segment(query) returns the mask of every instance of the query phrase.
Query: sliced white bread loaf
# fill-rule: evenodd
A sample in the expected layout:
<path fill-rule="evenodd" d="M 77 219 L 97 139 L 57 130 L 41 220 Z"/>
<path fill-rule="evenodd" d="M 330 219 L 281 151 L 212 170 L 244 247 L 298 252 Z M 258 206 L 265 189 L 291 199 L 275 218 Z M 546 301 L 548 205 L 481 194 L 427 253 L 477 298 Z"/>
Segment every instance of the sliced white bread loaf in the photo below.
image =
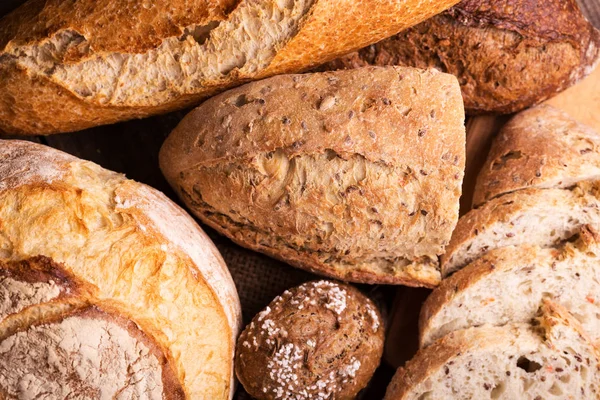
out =
<path fill-rule="evenodd" d="M 479 174 L 472 204 L 477 206 L 503 194 L 526 188 L 566 188 L 580 181 L 600 179 L 600 134 L 590 127 L 579 123 L 562 111 L 547 105 L 541 105 L 518 114 L 504 126 L 492 145 L 487 160 Z"/>
<path fill-rule="evenodd" d="M 600 182 L 582 182 L 569 189 L 525 189 L 496 198 L 486 203 L 480 208 L 472 210 L 462 217 L 458 223 L 446 252 L 442 257 L 442 274 L 446 277 L 494 249 L 517 245 L 537 245 L 541 247 L 550 247 L 576 234 L 585 225 L 589 225 L 596 229 L 600 228 L 599 192 Z"/>
<path fill-rule="evenodd" d="M 480 258 L 444 281 L 429 297 L 421 310 L 420 320 L 421 346 L 424 347 L 453 331 L 485 325 L 501 326 L 513 322 L 528 322 L 534 317 L 543 298 L 550 298 L 567 309 L 579 321 L 594 343 L 598 343 L 600 336 L 600 264 L 598 258 L 600 254 L 599 235 L 586 227 L 581 232 L 576 242 L 566 243 L 560 247 L 543 249 L 536 246 L 513 246 L 495 250 Z"/>
<path fill-rule="evenodd" d="M 562 308 L 545 300 L 538 316 L 531 324 L 513 324 L 502 327 L 487 326 L 454 332 L 422 350 L 405 367 L 398 370 L 386 393 L 385 400 L 468 399 L 517 399 L 530 400 L 553 399 L 597 399 L 600 391 L 599 361 L 597 352 L 577 321 Z"/>

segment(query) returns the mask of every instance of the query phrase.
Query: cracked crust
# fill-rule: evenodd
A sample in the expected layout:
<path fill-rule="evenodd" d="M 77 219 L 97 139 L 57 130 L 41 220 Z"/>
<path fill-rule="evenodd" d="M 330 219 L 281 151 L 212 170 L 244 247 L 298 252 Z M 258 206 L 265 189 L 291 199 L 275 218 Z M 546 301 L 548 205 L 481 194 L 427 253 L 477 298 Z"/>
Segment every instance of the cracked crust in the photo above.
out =
<path fill-rule="evenodd" d="M 526 188 L 565 188 L 581 181 L 599 180 L 600 176 L 600 134 L 591 128 L 577 122 L 564 112 L 547 105 L 543 105 L 521 112 L 504 126 L 494 141 L 485 164 L 480 171 L 474 193 L 473 203 L 476 207 L 503 194 Z"/>
<path fill-rule="evenodd" d="M 67 3 L 57 0 L 31 0 L 0 21 L 0 129 L 15 134 L 43 134 L 79 130 L 93 126 L 166 112 L 192 105 L 220 91 L 247 81 L 283 73 L 298 72 L 382 39 L 428 18 L 455 4 L 457 0 L 432 1 L 426 0 L 389 1 L 385 0 L 260 0 L 174 1 L 79 0 Z"/>
<path fill-rule="evenodd" d="M 165 142 L 160 154 L 161 169 L 170 183 L 190 209 L 205 222 L 243 246 L 266 253 L 296 266 L 343 280 L 374 283 L 397 283 L 432 287 L 440 282 L 437 257 L 443 250 L 456 223 L 464 166 L 464 117 L 458 85 L 452 76 L 436 72 L 399 68 L 368 68 L 358 71 L 280 76 L 249 84 L 214 97 L 186 116 Z"/>
<path fill-rule="evenodd" d="M 9 317 L 6 321 L 7 329 L 34 323 L 46 315 L 64 315 L 86 304 L 100 302 L 103 309 L 109 307 L 111 313 L 133 321 L 156 345 L 170 362 L 177 382 L 187 398 L 207 397 L 218 399 L 230 398 L 233 390 L 233 366 L 234 346 L 241 320 L 241 311 L 234 284 L 217 250 L 192 219 L 163 195 L 150 188 L 103 169 L 96 165 L 34 143 L 15 141 L 0 141 L 0 177 L 6 178 L 0 186 L 0 258 L 4 263 L 19 262 L 40 255 L 59 265 L 70 275 L 96 288 L 93 300 L 74 295 L 76 302 L 67 304 L 58 301 L 27 308 L 21 318 Z"/>
<path fill-rule="evenodd" d="M 564 90 L 592 72 L 600 59 L 600 32 L 584 18 L 575 0 L 465 0 L 447 11 L 392 37 L 326 64 L 322 69 L 356 68 L 367 65 L 399 65 L 423 68 L 435 68 L 457 76 L 461 85 L 467 114 L 476 114 L 489 112 L 507 114 L 519 111 L 541 102 Z"/>

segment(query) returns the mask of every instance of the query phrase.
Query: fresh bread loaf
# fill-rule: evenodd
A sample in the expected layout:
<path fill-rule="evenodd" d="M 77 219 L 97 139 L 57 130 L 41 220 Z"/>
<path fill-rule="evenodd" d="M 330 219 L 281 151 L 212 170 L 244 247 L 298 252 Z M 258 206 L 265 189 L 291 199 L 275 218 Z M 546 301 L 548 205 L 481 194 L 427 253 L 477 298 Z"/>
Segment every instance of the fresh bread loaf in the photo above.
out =
<path fill-rule="evenodd" d="M 467 114 L 475 114 L 485 112 L 512 113 L 529 107 L 542 101 L 567 88 L 591 72 L 598 61 L 600 53 L 600 33 L 583 16 L 575 0 L 464 0 L 449 10 L 397 35 L 331 62 L 321 69 L 354 68 L 367 65 L 399 65 L 423 68 L 434 68 L 456 75 L 461 85 Z"/>
<path fill-rule="evenodd" d="M 453 331 L 485 325 L 501 326 L 513 322 L 527 322 L 534 317 L 542 298 L 549 298 L 566 308 L 579 321 L 594 343 L 598 343 L 600 339 L 600 271 L 598 267 L 600 251 L 597 233 L 585 227 L 575 243 L 566 243 L 556 248 L 541 248 L 537 246 L 512 246 L 491 251 L 441 283 L 428 298 L 421 310 L 420 323 L 421 346 L 426 346 Z"/>
<path fill-rule="evenodd" d="M 383 351 L 384 327 L 377 309 L 369 299 L 353 287 L 328 281 L 313 281 L 289 290 L 276 298 L 263 311 L 259 313 L 245 329 L 238 340 L 236 359 L 236 373 L 247 392 L 256 399 L 263 400 L 288 399 L 354 399 L 360 390 L 366 386 L 378 365 Z"/>
<path fill-rule="evenodd" d="M 547 105 L 542 105 L 519 113 L 504 126 L 494 141 L 486 161 L 479 174 L 474 193 L 473 204 L 477 206 L 503 194 L 526 188 L 567 188 L 581 181 L 600 179 L 600 134 L 591 128 L 577 122 L 564 112 Z"/>
<path fill-rule="evenodd" d="M 241 245 L 267 254 L 316 273 L 355 282 L 402 284 L 433 287 L 440 282 L 438 259 L 449 239 L 458 217 L 458 206 L 465 160 L 463 110 L 458 84 L 453 76 L 437 72 L 403 68 L 366 68 L 357 70 L 315 74 L 278 76 L 238 88 L 212 98 L 186 116 L 165 142 L 160 154 L 160 165 L 167 179 L 193 213 L 204 222 Z"/>
<path fill-rule="evenodd" d="M 41 398 L 51 393 L 53 398 L 77 398 L 228 399 L 232 396 L 234 345 L 239 329 L 241 312 L 235 287 L 219 253 L 208 238 L 189 216 L 162 194 L 149 187 L 126 179 L 122 176 L 48 147 L 28 142 L 0 140 L 0 300 L 0 394 L 9 399 Z"/>
<path fill-rule="evenodd" d="M 190 106 L 226 88 L 254 79 L 305 69 L 387 37 L 428 18 L 455 4 L 459 0 L 361 0 L 206 0 L 193 2 L 180 0 L 133 1 L 119 0 L 31 0 L 0 21 L 0 131 L 18 134 L 44 134 L 80 130 L 88 127 L 161 113 Z"/>
<path fill-rule="evenodd" d="M 600 194 L 599 189 L 600 181 L 578 183 L 574 187 L 566 189 L 524 189 L 498 197 L 469 212 L 460 218 L 449 245 L 441 261 L 442 275 L 446 277 L 494 249 L 510 246 L 528 244 L 543 247 L 551 247 L 579 232 L 584 225 L 589 225 L 595 230 L 600 230 Z"/>
<path fill-rule="evenodd" d="M 598 353 L 577 321 L 560 306 L 545 300 L 540 309 L 540 315 L 529 324 L 513 324 L 502 327 L 487 326 L 458 331 L 450 334 L 423 350 L 403 368 L 399 369 L 387 390 L 385 400 L 460 399 L 514 399 L 533 400 L 557 398 L 597 399 L 600 394 L 600 370 Z"/>

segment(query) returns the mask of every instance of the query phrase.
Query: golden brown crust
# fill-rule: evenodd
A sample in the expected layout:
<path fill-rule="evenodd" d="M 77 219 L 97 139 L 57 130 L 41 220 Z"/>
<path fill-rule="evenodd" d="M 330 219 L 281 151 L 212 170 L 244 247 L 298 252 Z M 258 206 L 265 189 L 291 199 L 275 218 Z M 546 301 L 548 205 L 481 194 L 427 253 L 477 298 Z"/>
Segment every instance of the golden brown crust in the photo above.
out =
<path fill-rule="evenodd" d="M 506 193 L 532 187 L 545 188 L 553 187 L 560 188 L 569 187 L 580 181 L 598 179 L 600 175 L 600 135 L 591 128 L 578 123 L 567 114 L 550 106 L 543 105 L 521 112 L 504 126 L 494 141 L 485 164 L 480 171 L 474 193 L 473 204 L 478 207 L 485 202 Z"/>
<path fill-rule="evenodd" d="M 182 0 L 139 3 L 120 0 L 79 0 L 72 2 L 32 0 L 0 21 L 0 130 L 16 134 L 46 134 L 78 130 L 97 125 L 162 113 L 195 104 L 215 93 L 247 81 L 282 73 L 297 72 L 386 37 L 442 11 L 458 1 L 452 0 L 433 2 L 422 0 L 387 1 L 383 0 L 312 0 L 287 2 L 239 0 L 226 0 L 191 2 Z M 270 10 L 280 9 L 291 21 L 277 24 L 278 16 L 269 16 Z M 259 20 L 247 22 L 249 33 L 234 31 L 251 18 Z M 214 56 L 203 65 L 199 60 L 208 53 Z M 251 42 L 249 47 L 238 46 L 238 41 Z M 198 60 L 200 67 L 189 67 Z M 259 10 L 251 17 L 253 8 Z"/>
<path fill-rule="evenodd" d="M 236 373 L 244 387 L 253 397 L 261 400 L 290 398 L 305 399 L 354 399 L 359 391 L 366 386 L 378 365 L 383 351 L 384 327 L 379 312 L 371 300 L 351 286 L 327 281 L 316 281 L 307 283 L 287 291 L 277 298 L 248 325 L 239 338 L 236 357 Z"/>
<path fill-rule="evenodd" d="M 345 280 L 375 283 L 400 283 L 432 287 L 438 283 L 437 258 L 442 252 L 456 221 L 464 163 L 464 124 L 460 94 L 454 78 L 437 72 L 398 68 L 367 68 L 359 71 L 280 76 L 249 84 L 214 97 L 188 115 L 167 139 L 160 153 L 161 170 L 189 208 L 205 222 L 244 246 L 261 251 L 306 269 Z"/>
<path fill-rule="evenodd" d="M 323 69 L 355 68 L 366 65 L 403 65 L 423 68 L 432 67 L 457 76 L 461 85 L 468 115 L 489 112 L 507 114 L 521 110 L 538 103 L 567 88 L 591 72 L 600 55 L 600 32 L 587 22 L 574 0 L 505 0 L 499 1 L 477 0 L 465 0 L 446 12 L 397 35 L 327 64 Z"/>
<path fill-rule="evenodd" d="M 38 255 L 48 257 L 78 279 L 95 286 L 103 308 L 110 307 L 114 312 L 135 322 L 145 334 L 152 338 L 170 361 L 174 372 L 187 397 L 229 398 L 232 394 L 234 342 L 241 319 L 239 301 L 231 278 L 216 248 L 188 215 L 157 191 L 92 164 L 49 148 L 29 142 L 1 141 L 0 146 L 0 234 L 0 260 L 23 260 Z"/>

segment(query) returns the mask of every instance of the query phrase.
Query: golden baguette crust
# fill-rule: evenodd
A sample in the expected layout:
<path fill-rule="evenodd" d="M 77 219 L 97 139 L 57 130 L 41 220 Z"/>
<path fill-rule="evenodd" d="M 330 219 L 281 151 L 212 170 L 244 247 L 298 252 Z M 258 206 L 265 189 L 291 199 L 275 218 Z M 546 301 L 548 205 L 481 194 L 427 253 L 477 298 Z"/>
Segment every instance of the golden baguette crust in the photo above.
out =
<path fill-rule="evenodd" d="M 0 259 L 5 262 L 15 262 L 41 255 L 62 266 L 69 274 L 97 288 L 96 300 L 123 317 L 132 320 L 161 350 L 172 366 L 177 380 L 188 398 L 208 397 L 218 399 L 230 398 L 233 390 L 233 365 L 234 343 L 241 321 L 241 310 L 233 282 L 216 248 L 190 217 L 159 192 L 90 163 L 38 144 L 18 141 L 0 141 Z"/>
<path fill-rule="evenodd" d="M 478 206 L 491 199 L 506 193 L 532 187 L 543 188 L 563 188 L 571 186 L 580 181 L 600 179 L 600 134 L 593 129 L 577 122 L 564 112 L 547 105 L 540 106 L 521 112 L 505 125 L 493 143 L 485 164 L 480 171 L 474 193 L 473 205 Z"/>
<path fill-rule="evenodd" d="M 191 210 L 206 223 L 245 247 L 260 251 L 302 268 L 339 279 L 359 282 L 404 284 L 431 287 L 440 283 L 437 256 L 442 253 L 456 222 L 464 165 L 464 116 L 459 89 L 454 77 L 436 72 L 399 68 L 367 68 L 360 70 L 315 74 L 279 76 L 246 85 L 210 99 L 187 116 L 167 139 L 160 153 L 161 168 L 170 183 Z"/>
<path fill-rule="evenodd" d="M 123 0 L 79 0 L 67 3 L 57 0 L 31 0 L 20 8 L 0 20 L 0 130 L 17 134 L 44 134 L 80 130 L 88 127 L 156 114 L 186 107 L 227 88 L 254 79 L 306 69 L 391 35 L 438 13 L 455 4 L 458 0 L 402 0 L 398 1 L 376 0 L 227 0 L 130 2 Z"/>
<path fill-rule="evenodd" d="M 389 38 L 326 64 L 323 69 L 355 68 L 366 65 L 399 65 L 423 68 L 434 68 L 456 75 L 461 85 L 467 114 L 476 114 L 490 112 L 508 114 L 528 108 L 564 90 L 589 74 L 600 59 L 600 32 L 584 18 L 575 0 L 464 0 L 449 10 L 418 25 Z"/>

